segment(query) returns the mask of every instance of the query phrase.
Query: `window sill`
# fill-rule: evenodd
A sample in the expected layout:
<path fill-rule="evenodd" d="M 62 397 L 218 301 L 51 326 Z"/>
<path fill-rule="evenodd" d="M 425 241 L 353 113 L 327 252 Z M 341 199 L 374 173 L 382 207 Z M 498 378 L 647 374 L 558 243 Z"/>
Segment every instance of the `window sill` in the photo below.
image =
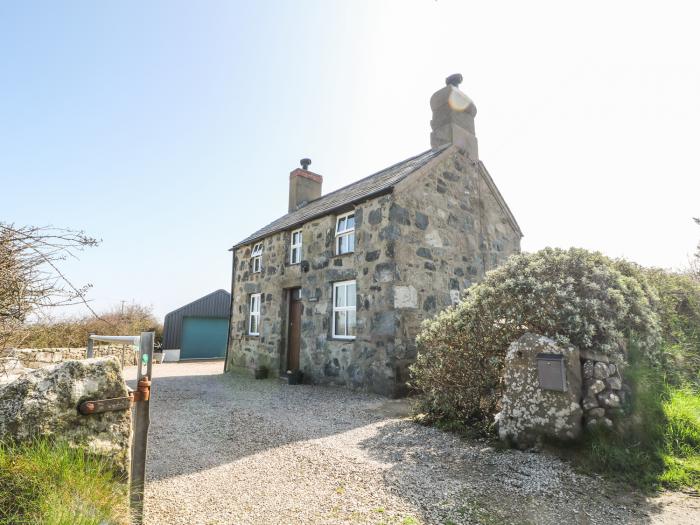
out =
<path fill-rule="evenodd" d="M 356 336 L 349 337 L 337 336 L 333 336 L 332 335 L 331 340 L 335 341 L 344 342 L 351 342 L 355 340 L 356 340 Z"/>

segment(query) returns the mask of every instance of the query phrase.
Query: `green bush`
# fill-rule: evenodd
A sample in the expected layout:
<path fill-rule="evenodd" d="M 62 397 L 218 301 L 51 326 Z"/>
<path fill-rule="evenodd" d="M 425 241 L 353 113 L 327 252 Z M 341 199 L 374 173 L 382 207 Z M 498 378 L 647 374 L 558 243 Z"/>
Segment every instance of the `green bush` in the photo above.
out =
<path fill-rule="evenodd" d="M 633 335 L 651 361 L 658 361 L 659 321 L 653 309 L 657 300 L 654 290 L 638 267 L 624 261 L 611 260 L 599 253 L 578 249 L 565 250 L 548 248 L 535 253 L 512 256 L 504 265 L 486 275 L 484 281 L 470 288 L 461 303 L 442 312 L 424 323 L 417 339 L 419 350 L 416 362 L 412 367 L 412 385 L 421 392 L 422 408 L 431 422 L 455 420 L 489 424 L 497 407 L 503 360 L 509 344 L 527 332 L 546 335 L 564 344 L 572 344 L 581 349 L 593 349 L 606 354 L 618 362 L 624 359 L 627 338 Z"/>
<path fill-rule="evenodd" d="M 700 388 L 700 283 L 689 274 L 669 272 L 659 269 L 648 269 L 644 271 L 648 281 L 654 289 L 657 296 L 656 309 L 659 316 L 663 342 L 661 346 L 662 369 L 670 383 L 677 386 L 690 382 Z"/>
<path fill-rule="evenodd" d="M 589 432 L 575 457 L 575 462 L 590 472 L 601 473 L 645 489 L 692 487 L 700 490 L 700 395 L 689 388 L 670 385 L 656 366 L 651 366 L 645 357 L 633 351 L 630 357 L 630 364 L 626 372 L 626 380 L 632 385 L 633 393 L 630 410 L 624 426 L 609 430 L 599 428 L 593 432 Z"/>
<path fill-rule="evenodd" d="M 0 525 L 78 525 L 123 524 L 128 523 L 127 491 L 125 482 L 114 475 L 109 464 L 67 444 L 38 441 L 33 443 L 13 445 L 0 443 Z"/>

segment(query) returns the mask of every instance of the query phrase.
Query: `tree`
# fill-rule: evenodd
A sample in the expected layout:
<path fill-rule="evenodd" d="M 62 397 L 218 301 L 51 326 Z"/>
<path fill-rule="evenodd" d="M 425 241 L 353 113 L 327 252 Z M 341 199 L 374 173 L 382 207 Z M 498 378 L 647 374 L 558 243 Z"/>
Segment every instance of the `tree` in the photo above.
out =
<path fill-rule="evenodd" d="M 52 227 L 16 226 L 12 224 L 0 223 L 0 349 L 6 348 L 12 338 L 16 338 L 19 331 L 31 317 L 48 308 L 78 304 L 83 304 L 96 316 L 86 299 L 86 294 L 92 285 L 75 286 L 60 268 L 60 263 L 86 248 L 97 246 L 100 242 L 80 231 Z"/>

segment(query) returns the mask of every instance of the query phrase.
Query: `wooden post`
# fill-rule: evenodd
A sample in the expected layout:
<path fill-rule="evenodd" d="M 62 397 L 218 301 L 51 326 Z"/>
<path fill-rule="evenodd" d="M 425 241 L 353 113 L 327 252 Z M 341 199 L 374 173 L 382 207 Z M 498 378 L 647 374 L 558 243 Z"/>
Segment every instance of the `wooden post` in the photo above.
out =
<path fill-rule="evenodd" d="M 87 349 L 86 358 L 90 358 L 94 357 L 94 342 L 91 337 L 93 334 L 91 333 L 88 338 L 87 345 Z"/>
<path fill-rule="evenodd" d="M 147 439 L 150 418 L 149 399 L 134 404 L 133 425 L 133 435 L 130 483 L 130 504 L 132 516 L 132 523 L 139 525 L 143 524 L 143 506 L 145 479 Z M 154 332 L 142 332 L 140 336 L 139 361 L 137 365 L 137 384 L 142 379 L 151 380 L 153 351 L 154 347 Z"/>

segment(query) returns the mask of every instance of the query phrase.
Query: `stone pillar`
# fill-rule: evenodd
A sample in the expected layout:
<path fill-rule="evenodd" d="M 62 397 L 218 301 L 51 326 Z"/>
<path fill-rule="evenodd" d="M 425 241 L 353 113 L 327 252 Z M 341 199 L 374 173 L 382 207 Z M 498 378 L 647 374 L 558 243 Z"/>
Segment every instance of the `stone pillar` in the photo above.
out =
<path fill-rule="evenodd" d="M 0 386 L 0 438 L 12 441 L 23 441 L 37 437 L 55 436 L 63 439 L 74 445 L 83 447 L 93 453 L 109 458 L 120 474 L 125 475 L 129 472 L 129 454 L 131 430 L 131 413 L 129 409 L 84 416 L 76 409 L 82 401 L 118 398 L 128 396 L 128 390 L 117 357 L 111 357 L 67 361 L 28 372 L 9 383 Z"/>
<path fill-rule="evenodd" d="M 581 370 L 579 350 L 572 346 L 561 346 L 545 336 L 528 333 L 510 345 L 505 359 L 504 378 L 505 388 L 501 403 L 503 409 L 496 417 L 499 437 L 520 448 L 528 448 L 540 442 L 544 436 L 562 440 L 573 440 L 578 438 L 582 432 L 581 381 Z"/>

